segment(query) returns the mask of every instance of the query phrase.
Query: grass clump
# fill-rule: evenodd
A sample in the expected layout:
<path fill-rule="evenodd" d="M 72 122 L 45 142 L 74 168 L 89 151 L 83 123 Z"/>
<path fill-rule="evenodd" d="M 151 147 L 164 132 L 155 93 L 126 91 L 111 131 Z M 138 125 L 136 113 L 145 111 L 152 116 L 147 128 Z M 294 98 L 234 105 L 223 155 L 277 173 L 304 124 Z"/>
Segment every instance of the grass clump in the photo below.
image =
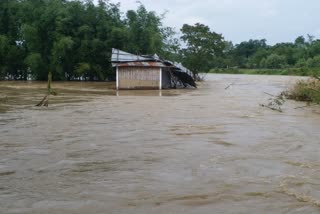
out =
<path fill-rule="evenodd" d="M 312 103 L 320 103 L 320 80 L 317 78 L 310 78 L 306 80 L 300 80 L 290 89 L 286 92 L 287 99 L 291 99 L 299 101 L 304 101 Z"/>

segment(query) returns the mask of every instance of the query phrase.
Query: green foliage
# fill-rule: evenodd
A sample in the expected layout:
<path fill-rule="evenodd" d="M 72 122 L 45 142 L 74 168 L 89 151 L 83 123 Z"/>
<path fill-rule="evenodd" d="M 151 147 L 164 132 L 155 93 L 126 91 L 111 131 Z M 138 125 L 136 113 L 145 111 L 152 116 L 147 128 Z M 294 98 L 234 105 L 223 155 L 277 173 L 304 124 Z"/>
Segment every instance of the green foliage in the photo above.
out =
<path fill-rule="evenodd" d="M 128 33 L 129 45 L 128 49 L 130 52 L 142 54 L 153 54 L 158 51 L 162 49 L 163 41 L 163 36 L 161 33 L 161 18 L 154 13 L 156 12 L 148 12 L 144 6 L 140 5 L 137 11 L 129 10 L 126 15 L 127 17 L 126 22 L 128 26 Z"/>
<path fill-rule="evenodd" d="M 62 37 L 57 41 L 53 44 L 52 53 L 52 57 L 51 64 L 52 62 L 52 67 L 56 71 L 52 74 L 56 77 L 54 78 L 62 80 L 66 77 L 69 81 L 71 79 L 71 75 L 73 78 L 73 72 L 74 68 L 73 63 L 73 47 L 74 43 L 71 37 Z"/>
<path fill-rule="evenodd" d="M 214 32 L 210 31 L 209 27 L 202 24 L 198 23 L 193 25 L 184 24 L 181 30 L 182 34 L 181 38 L 186 45 L 186 48 L 182 49 L 183 61 L 185 65 L 193 71 L 195 75 L 201 72 L 207 72 L 210 68 L 210 63 L 217 57 L 222 56 L 225 45 L 226 45 L 224 39 L 221 34 L 218 34 Z"/>
<path fill-rule="evenodd" d="M 266 49 L 260 48 L 248 59 L 248 62 L 246 67 L 251 68 L 258 68 L 260 67 L 265 68 L 266 58 L 268 57 L 269 53 Z"/>
<path fill-rule="evenodd" d="M 75 71 L 75 73 L 76 77 L 80 77 L 79 78 L 83 76 L 85 76 L 85 74 L 89 72 L 91 68 L 90 65 L 91 64 L 85 63 L 79 63 L 76 68 Z"/>
<path fill-rule="evenodd" d="M 10 48 L 10 46 L 9 41 L 7 37 L 3 35 L 0 35 L 0 79 L 4 79 L 7 75 L 8 70 L 7 65 L 8 67 L 7 54 Z"/>
<path fill-rule="evenodd" d="M 320 81 L 317 79 L 312 78 L 312 79 L 298 81 L 288 92 L 286 92 L 288 98 L 300 101 L 305 101 L 309 102 L 320 103 Z"/>
<path fill-rule="evenodd" d="M 320 68 L 317 56 L 320 55 L 320 40 L 315 40 L 313 36 L 309 35 L 307 39 L 302 36 L 299 36 L 294 43 L 279 43 L 272 46 L 266 45 L 266 40 L 250 40 L 247 42 L 243 42 L 226 51 L 223 58 L 225 63 L 220 66 L 228 69 L 229 65 L 239 68 L 251 68 L 254 74 L 254 71 L 261 72 L 261 70 L 272 69 L 281 69 L 282 71 L 276 73 L 288 74 L 305 75 L 315 68 Z M 300 68 L 300 70 L 294 70 L 294 68 Z M 285 68 L 291 68 L 289 69 L 283 69 Z"/>
<path fill-rule="evenodd" d="M 69 1 L 61 0 L 1 0 L 0 6 L 0 79 L 26 79 L 31 77 L 38 80 L 47 80 L 48 71 L 52 71 L 53 80 L 71 80 L 75 79 L 96 80 L 103 80 L 115 78 L 110 65 L 111 49 L 116 48 L 135 53 L 144 54 L 151 54 L 158 53 L 171 59 L 175 58 L 178 51 L 177 42 L 174 38 L 175 33 L 172 28 L 162 26 L 162 16 L 158 16 L 155 12 L 149 11 L 141 4 L 137 10 L 131 10 L 127 12 L 127 16 L 123 17 L 118 4 L 113 4 L 105 0 L 99 0 L 96 5 L 92 0 L 84 1 L 73 0 Z"/>
<path fill-rule="evenodd" d="M 152 54 L 156 53 L 165 58 L 174 61 L 180 61 L 194 73 L 196 77 L 199 72 L 206 72 L 212 69 L 221 72 L 244 72 L 238 69 L 254 69 L 245 73 L 273 73 L 306 75 L 320 70 L 320 41 L 309 34 L 307 38 L 300 36 L 292 43 L 280 43 L 269 47 L 265 39 L 245 41 L 235 45 L 231 42 L 225 41 L 222 35 L 214 32 L 208 26 L 198 23 L 194 25 L 184 24 L 181 29 L 181 35 L 179 39 L 173 28 L 163 26 L 162 21 L 164 14 L 159 15 L 153 11 L 148 11 L 141 3 L 137 9 L 121 13 L 119 4 L 114 4 L 107 0 L 92 1 L 66 0 L 0 0 L 0 79 L 27 79 L 46 80 L 50 70 L 53 80 L 111 80 L 116 78 L 110 64 L 111 48 L 116 48 L 136 54 Z"/>
<path fill-rule="evenodd" d="M 306 61 L 307 67 L 312 68 L 320 68 L 320 55 L 318 56 L 313 57 L 315 58 L 310 58 Z"/>
<path fill-rule="evenodd" d="M 28 66 L 31 71 L 31 74 L 34 79 L 43 80 L 47 79 L 46 78 L 46 72 L 44 72 L 46 68 L 46 67 L 43 60 L 41 56 L 41 54 L 37 53 L 31 53 L 26 57 L 25 62 L 25 64 Z"/>
<path fill-rule="evenodd" d="M 235 50 L 235 51 L 237 54 L 238 55 L 244 57 L 248 59 L 248 58 L 256 53 L 259 49 L 263 49 L 267 48 L 266 40 L 264 39 L 260 40 L 250 40 L 247 42 L 242 42 L 238 45 L 236 45 Z"/>
<path fill-rule="evenodd" d="M 307 67 L 307 63 L 306 59 L 302 58 L 300 58 L 297 62 L 295 66 L 295 67 L 300 68 L 302 68 Z"/>
<path fill-rule="evenodd" d="M 320 55 L 320 41 L 319 40 L 311 42 L 308 49 L 309 57 L 313 57 L 319 55 Z"/>
<path fill-rule="evenodd" d="M 298 46 L 302 47 L 306 45 L 306 42 L 304 37 L 302 36 L 300 36 L 296 38 L 295 41 L 295 45 Z"/>
<path fill-rule="evenodd" d="M 285 67 L 287 63 L 285 58 L 286 57 L 282 56 L 276 54 L 272 54 L 268 56 L 265 61 L 264 67 L 267 68 L 273 69 L 278 68 L 283 68 Z"/>

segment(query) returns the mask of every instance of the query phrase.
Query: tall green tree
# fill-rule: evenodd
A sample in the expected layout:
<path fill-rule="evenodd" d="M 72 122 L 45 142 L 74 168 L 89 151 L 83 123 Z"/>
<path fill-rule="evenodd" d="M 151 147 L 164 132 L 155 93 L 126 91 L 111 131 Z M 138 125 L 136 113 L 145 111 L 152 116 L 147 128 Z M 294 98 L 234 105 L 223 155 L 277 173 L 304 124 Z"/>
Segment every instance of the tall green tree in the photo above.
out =
<path fill-rule="evenodd" d="M 161 22 L 161 17 L 157 16 L 157 15 L 154 11 L 148 12 L 143 5 L 140 5 L 136 11 L 132 10 L 129 10 L 126 15 L 127 17 L 126 21 L 128 28 L 128 32 L 129 32 L 128 36 L 129 42 L 128 50 L 131 52 L 141 54 L 153 54 L 157 52 L 162 50 L 163 46 L 163 36 L 161 30 L 162 23 Z"/>
<path fill-rule="evenodd" d="M 225 43 L 224 39 L 221 34 L 216 33 L 210 30 L 208 26 L 198 23 L 193 25 L 184 24 L 181 30 L 182 34 L 181 38 L 184 43 L 186 47 L 181 50 L 181 52 L 183 55 L 183 61 L 186 66 L 193 71 L 195 76 L 200 72 L 207 72 L 210 68 L 210 62 L 216 58 L 223 55 L 223 51 L 225 47 Z"/>

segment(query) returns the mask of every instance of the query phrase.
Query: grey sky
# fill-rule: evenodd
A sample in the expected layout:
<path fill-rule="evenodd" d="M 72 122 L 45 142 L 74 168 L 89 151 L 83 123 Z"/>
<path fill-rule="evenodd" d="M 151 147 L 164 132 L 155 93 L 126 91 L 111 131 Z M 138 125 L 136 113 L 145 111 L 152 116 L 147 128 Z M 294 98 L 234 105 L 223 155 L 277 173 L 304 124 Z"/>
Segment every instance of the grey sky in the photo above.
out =
<path fill-rule="evenodd" d="M 145 5 L 146 9 L 150 11 L 155 11 L 160 14 L 167 10 L 169 10 L 163 22 L 165 26 L 175 27 L 178 32 L 184 23 L 191 24 L 198 22 L 208 25 L 213 31 L 223 34 L 226 40 L 230 40 L 237 43 L 251 39 L 259 39 L 266 38 L 269 44 L 274 44 L 280 42 L 292 42 L 297 36 L 310 34 L 320 38 L 320 0 L 224 0 L 203 0 L 199 1 L 193 0 L 140 0 L 141 3 Z M 121 11 L 124 12 L 130 9 L 136 9 L 138 5 L 137 0 L 110 0 L 114 3 L 120 2 L 121 6 Z"/>

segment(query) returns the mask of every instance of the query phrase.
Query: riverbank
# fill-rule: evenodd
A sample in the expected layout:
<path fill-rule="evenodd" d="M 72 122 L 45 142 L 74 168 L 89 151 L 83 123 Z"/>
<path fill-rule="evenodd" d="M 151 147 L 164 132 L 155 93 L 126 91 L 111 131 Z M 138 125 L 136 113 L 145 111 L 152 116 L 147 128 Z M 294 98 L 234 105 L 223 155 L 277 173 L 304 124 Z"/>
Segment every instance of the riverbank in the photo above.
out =
<path fill-rule="evenodd" d="M 243 69 L 233 68 L 225 69 L 221 68 L 223 69 L 212 69 L 208 72 L 210 73 L 223 74 L 247 74 L 266 75 L 280 75 L 299 76 L 309 76 L 314 74 L 315 73 L 319 73 L 319 69 L 299 68 L 294 68 L 274 69 Z"/>

